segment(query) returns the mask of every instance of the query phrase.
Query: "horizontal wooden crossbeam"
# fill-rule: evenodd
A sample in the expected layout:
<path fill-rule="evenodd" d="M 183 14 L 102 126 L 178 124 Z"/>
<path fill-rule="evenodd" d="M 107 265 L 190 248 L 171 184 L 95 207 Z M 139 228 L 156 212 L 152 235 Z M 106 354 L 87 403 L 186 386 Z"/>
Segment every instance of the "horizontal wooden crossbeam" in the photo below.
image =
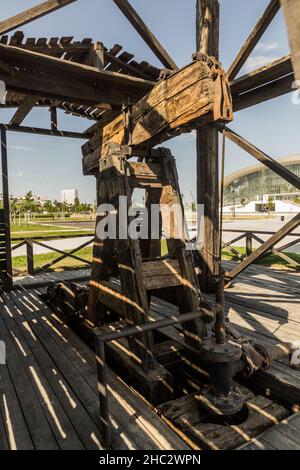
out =
<path fill-rule="evenodd" d="M 35 20 L 75 2 L 76 0 L 50 0 L 42 3 L 20 13 L 4 21 L 0 21 L 0 34 L 4 34 L 8 32 L 18 28 Z"/>
<path fill-rule="evenodd" d="M 233 100 L 234 110 L 238 111 L 293 91 L 292 85 L 294 80 L 294 73 L 290 54 L 267 65 L 253 71 L 237 79 L 230 82 L 230 86 Z"/>
<path fill-rule="evenodd" d="M 81 133 L 69 131 L 59 130 L 55 130 L 33 127 L 23 126 L 8 124 L 0 124 L 0 129 L 3 128 L 7 130 L 7 131 L 25 133 L 30 134 L 50 136 L 60 137 L 67 138 L 76 138 L 84 140 L 90 137 L 85 133 Z"/>

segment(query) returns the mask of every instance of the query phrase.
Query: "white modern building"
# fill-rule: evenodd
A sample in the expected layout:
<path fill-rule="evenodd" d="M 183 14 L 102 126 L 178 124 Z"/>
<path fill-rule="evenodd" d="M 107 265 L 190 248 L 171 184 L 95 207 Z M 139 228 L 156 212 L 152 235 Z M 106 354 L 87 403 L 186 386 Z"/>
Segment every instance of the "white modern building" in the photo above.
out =
<path fill-rule="evenodd" d="M 248 167 L 228 175 L 225 179 L 224 202 L 224 213 L 231 214 L 239 213 L 243 214 L 264 213 L 268 212 L 280 214 L 290 214 L 300 212 L 300 191 L 285 180 L 263 165 L 259 164 L 254 166 Z M 278 162 L 300 177 L 300 155 L 293 155 L 291 156 L 278 159 Z"/>
<path fill-rule="evenodd" d="M 77 200 L 78 196 L 78 190 L 76 189 L 71 189 L 67 190 L 62 190 L 61 193 L 61 202 L 63 203 L 70 204 L 74 204 L 76 198 Z"/>

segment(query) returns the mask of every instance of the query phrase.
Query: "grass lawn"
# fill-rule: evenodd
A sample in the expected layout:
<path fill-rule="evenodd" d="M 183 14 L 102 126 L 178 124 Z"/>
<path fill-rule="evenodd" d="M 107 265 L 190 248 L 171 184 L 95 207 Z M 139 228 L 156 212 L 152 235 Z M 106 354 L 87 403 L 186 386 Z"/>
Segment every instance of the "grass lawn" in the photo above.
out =
<path fill-rule="evenodd" d="M 262 265 L 276 269 L 286 269 L 298 271 L 300 269 L 296 267 L 284 260 L 276 254 L 270 254 L 261 260 L 256 263 Z M 231 253 L 228 249 L 224 249 L 222 253 L 223 253 L 223 259 L 233 261 L 240 261 L 237 255 Z M 296 253 L 286 253 L 289 257 L 295 261 L 300 264 L 300 254 Z M 246 250 L 245 248 L 233 246 L 234 249 L 244 256 L 246 256 Z"/>
<path fill-rule="evenodd" d="M 94 230 L 82 230 L 74 228 L 66 229 L 65 227 L 55 226 L 49 226 L 42 224 L 37 224 L 33 223 L 28 225 L 11 225 L 11 238 L 16 239 L 31 238 L 46 237 L 52 236 L 50 237 L 69 235 L 73 236 L 78 235 L 86 234 L 87 236 L 94 235 Z"/>
<path fill-rule="evenodd" d="M 277 269 L 299 270 L 279 257 L 277 254 L 273 254 L 264 258 L 256 264 L 258 264 Z M 85 264 L 71 258 L 66 258 L 50 268 L 52 270 L 77 269 L 86 266 Z M 35 255 L 34 259 L 35 269 L 49 263 L 60 256 L 58 253 L 51 252 L 49 253 Z M 27 261 L 26 256 L 13 257 L 13 267 L 18 270 L 26 272 L 27 266 Z M 92 261 L 92 247 L 87 247 L 73 254 L 89 261 Z M 223 260 L 240 261 L 238 257 L 225 248 L 223 251 Z M 300 264 L 300 254 L 290 253 L 287 255 Z M 166 241 L 162 239 L 162 254 L 163 256 L 167 254 L 167 248 Z M 240 247 L 232 247 L 244 256 L 245 254 L 245 249 Z"/>
<path fill-rule="evenodd" d="M 77 260 L 70 258 L 66 258 L 48 269 L 52 270 L 57 271 L 68 269 L 77 269 L 88 265 L 84 264 Z M 39 254 L 34 256 L 34 267 L 37 268 L 41 267 L 46 264 L 61 256 L 59 253 L 49 252 L 51 253 Z M 17 270 L 26 272 L 27 266 L 27 260 L 26 256 L 18 256 L 13 258 L 13 268 Z M 87 247 L 73 254 L 87 260 L 90 261 L 92 260 L 92 247 Z"/>

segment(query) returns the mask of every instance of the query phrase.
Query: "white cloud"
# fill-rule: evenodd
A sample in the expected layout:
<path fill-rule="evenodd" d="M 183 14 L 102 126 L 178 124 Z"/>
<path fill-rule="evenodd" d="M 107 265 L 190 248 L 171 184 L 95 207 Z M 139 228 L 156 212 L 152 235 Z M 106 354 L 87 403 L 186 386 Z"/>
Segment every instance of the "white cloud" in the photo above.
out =
<path fill-rule="evenodd" d="M 24 176 L 24 174 L 21 170 L 20 172 L 15 172 L 9 173 L 9 176 L 20 177 Z"/>
<path fill-rule="evenodd" d="M 255 49 L 256 50 L 265 51 L 263 52 L 276 50 L 280 49 L 280 46 L 278 42 L 273 42 L 268 44 L 262 43 L 258 43 L 258 44 Z"/>
<path fill-rule="evenodd" d="M 271 63 L 277 59 L 277 57 L 273 56 L 264 55 L 260 54 L 262 55 L 254 55 L 250 57 L 247 61 L 245 65 L 245 71 L 248 72 L 252 71 L 258 68 L 262 67 Z"/>
<path fill-rule="evenodd" d="M 275 52 L 280 50 L 280 46 L 278 42 L 275 41 L 270 43 L 265 43 L 261 42 L 257 45 L 252 54 L 248 59 L 245 64 L 244 68 L 246 73 L 250 72 L 256 69 L 264 66 L 269 64 L 281 57 L 279 53 L 277 57 Z"/>
<path fill-rule="evenodd" d="M 14 145 L 12 145 L 8 147 L 11 148 L 9 149 L 24 151 L 37 152 L 38 150 L 38 149 L 30 147 Z"/>

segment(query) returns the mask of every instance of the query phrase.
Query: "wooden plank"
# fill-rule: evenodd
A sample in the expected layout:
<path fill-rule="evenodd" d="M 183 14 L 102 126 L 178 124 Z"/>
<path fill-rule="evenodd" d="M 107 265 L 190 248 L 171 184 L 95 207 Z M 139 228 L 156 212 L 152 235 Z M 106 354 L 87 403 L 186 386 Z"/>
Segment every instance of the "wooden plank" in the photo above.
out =
<path fill-rule="evenodd" d="M 123 448 L 136 449 L 164 449 L 175 450 L 188 448 L 181 439 L 176 436 L 155 414 L 151 409 L 120 380 L 113 372 L 109 370 L 109 388 L 112 417 L 112 423 L 114 428 L 121 425 L 120 436 L 123 436 Z M 75 365 L 78 374 L 81 378 L 81 382 L 87 383 L 93 391 L 96 398 L 97 396 L 97 384 L 95 370 L 95 355 L 77 336 L 52 313 L 51 313 L 46 305 L 42 302 L 44 317 L 38 322 L 53 339 L 62 352 L 68 356 L 70 362 L 74 363 L 74 350 L 76 350 L 80 360 L 76 360 Z M 32 307 L 41 308 L 40 301 L 32 291 L 25 295 L 28 304 Z"/>
<path fill-rule="evenodd" d="M 285 76 L 289 75 L 293 75 L 293 70 L 291 58 L 291 55 L 287 55 L 265 66 L 259 68 L 237 79 L 230 82 L 231 91 L 234 98 L 237 95 L 248 92 L 248 91 L 266 84 L 279 79 Z"/>
<path fill-rule="evenodd" d="M 272 21 L 276 15 L 280 8 L 280 0 L 271 0 L 268 6 L 260 19 L 251 32 L 234 61 L 227 72 L 230 80 L 234 79 L 237 75 L 254 49 Z"/>
<path fill-rule="evenodd" d="M 48 0 L 18 14 L 6 20 L 0 22 L 0 34 L 3 34 L 20 27 L 33 21 L 44 16 L 61 8 L 75 2 L 77 0 Z"/>
<path fill-rule="evenodd" d="M 169 55 L 158 40 L 150 30 L 138 14 L 127 0 L 113 0 L 114 2 L 130 22 L 150 48 L 159 59 L 164 66 L 170 69 L 174 70 L 178 69 L 176 64 Z"/>
<path fill-rule="evenodd" d="M 226 111 L 220 104 L 221 100 L 226 102 L 226 97 L 223 93 L 224 87 L 220 87 L 220 81 L 212 78 L 209 66 L 205 62 L 197 61 L 176 72 L 164 81 L 159 82 L 152 91 L 131 108 L 131 136 L 130 145 L 152 147 L 172 137 L 192 128 L 214 120 L 232 120 L 230 105 L 226 106 Z M 123 114 L 119 116 L 97 133 L 94 139 L 82 148 L 84 159 L 83 163 L 86 174 L 95 169 L 105 144 L 109 142 L 124 144 L 126 137 L 126 129 Z M 92 156 L 95 150 L 96 155 Z"/>
<path fill-rule="evenodd" d="M 294 76 L 295 75 L 291 74 L 284 77 L 262 86 L 254 89 L 247 92 L 233 97 L 233 108 L 235 112 L 255 106 L 259 104 L 279 97 L 292 92 L 294 84 Z"/>
<path fill-rule="evenodd" d="M 7 365 L 15 388 L 17 392 L 25 419 L 31 435 L 35 448 L 41 450 L 55 450 L 59 448 L 37 396 L 32 387 L 28 376 L 23 364 L 20 361 L 20 359 L 16 349 L 8 332 L 3 324 L 3 321 L 0 317 L 0 321 L 2 336 L 7 348 Z"/>
<path fill-rule="evenodd" d="M 17 126 L 21 124 L 30 112 L 38 99 L 38 97 L 28 96 L 29 97 L 25 97 L 15 114 L 13 116 L 10 122 L 11 125 L 17 125 Z"/>
<path fill-rule="evenodd" d="M 296 80 L 300 81 L 300 42 L 299 36 L 300 22 L 300 0 L 280 0 L 283 8 L 284 13 L 288 31 L 289 40 L 292 52 L 292 60 L 296 78 Z M 300 88 L 300 82 L 298 84 L 298 88 Z"/>
<path fill-rule="evenodd" d="M 18 315 L 13 315 L 13 319 L 8 317 L 8 313 L 4 312 L 5 322 L 15 323 L 18 329 L 14 329 L 20 343 L 30 353 L 26 357 L 26 362 L 30 362 L 34 367 L 40 378 L 43 377 L 42 383 L 45 388 L 58 419 L 61 427 L 66 435 L 59 447 L 63 449 L 70 449 L 79 450 L 83 448 L 97 451 L 99 447 L 91 437 L 93 431 L 97 437 L 99 431 L 88 415 L 80 401 L 80 397 L 77 397 L 70 386 L 66 381 L 62 374 L 35 335 L 31 328 L 30 324 Z M 21 311 L 20 307 L 13 307 L 15 302 L 10 298 L 6 297 L 6 303 L 11 313 L 17 308 Z M 66 421 L 66 419 L 63 414 L 67 415 L 72 426 Z M 74 432 L 73 426 L 77 430 Z"/>
<path fill-rule="evenodd" d="M 74 429 L 72 424 L 57 398 L 47 379 L 50 377 L 51 384 L 51 376 L 56 377 L 52 383 L 56 381 L 57 387 L 56 391 L 60 392 L 60 396 L 65 395 L 65 404 L 69 401 L 65 391 L 61 388 L 59 391 L 59 384 L 64 385 L 62 378 L 54 374 L 55 364 L 53 364 L 52 369 L 48 368 L 48 373 L 42 368 L 36 360 L 23 333 L 28 328 L 28 338 L 31 338 L 31 343 L 34 347 L 39 345 L 34 336 L 28 324 L 24 325 L 19 329 L 14 319 L 17 315 L 12 315 L 12 318 L 8 313 L 6 309 L 2 311 L 2 318 L 7 329 L 15 341 L 20 354 L 20 360 L 24 365 L 27 372 L 33 388 L 35 391 L 57 441 L 60 449 L 65 450 L 77 449 L 76 450 L 84 449 L 82 443 Z M 9 302 L 6 306 L 12 314 L 15 309 L 13 302 Z M 40 349 L 39 353 L 43 355 L 44 351 Z M 92 449 L 98 449 L 94 445 Z"/>
<path fill-rule="evenodd" d="M 55 58 L 47 55 L 25 50 L 20 48 L 0 44 L 1 58 L 12 65 L 22 66 L 22 70 L 17 74 L 4 78 L 8 89 L 17 88 L 20 90 L 26 90 L 24 94 L 33 94 L 38 95 L 40 90 L 40 96 L 56 98 L 64 97 L 64 101 L 95 104 L 93 106 L 101 108 L 101 102 L 118 106 L 120 106 L 129 99 L 134 103 L 138 100 L 153 88 L 153 82 L 145 80 L 141 78 L 100 70 L 86 65 Z M 59 81 L 56 79 L 59 75 Z"/>

